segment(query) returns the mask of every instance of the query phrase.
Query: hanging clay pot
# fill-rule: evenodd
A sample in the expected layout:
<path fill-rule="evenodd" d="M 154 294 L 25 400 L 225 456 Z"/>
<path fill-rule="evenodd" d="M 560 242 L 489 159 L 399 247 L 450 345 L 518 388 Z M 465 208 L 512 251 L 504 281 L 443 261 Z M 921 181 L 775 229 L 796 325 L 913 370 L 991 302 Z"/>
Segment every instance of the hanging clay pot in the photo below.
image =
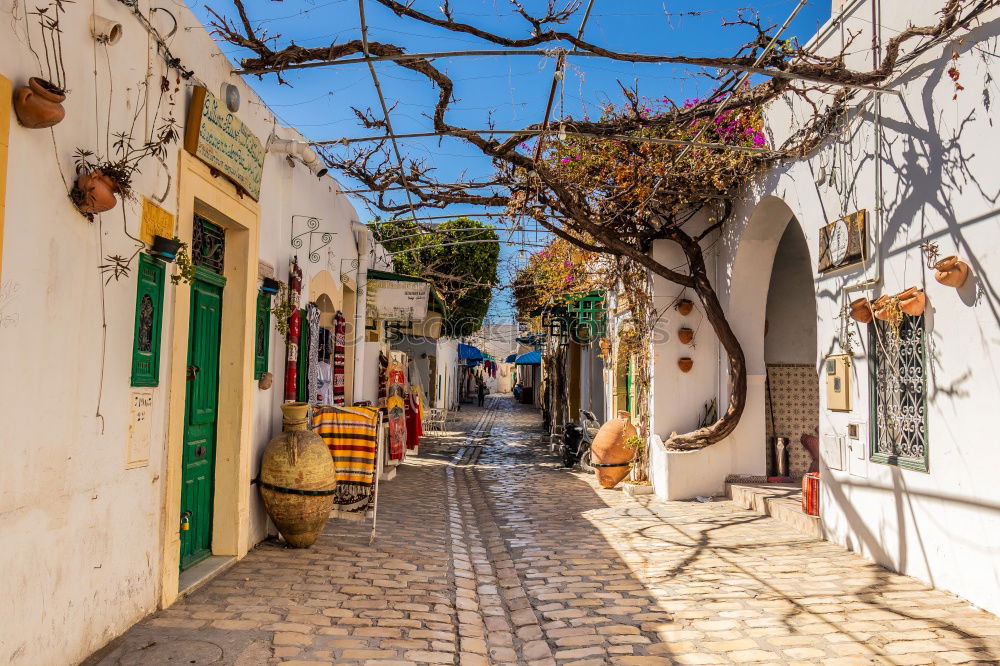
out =
<path fill-rule="evenodd" d="M 618 411 L 618 418 L 610 420 L 603 424 L 595 437 L 591 447 L 591 458 L 598 481 L 605 488 L 613 488 L 630 474 L 630 462 L 634 456 L 636 450 L 626 445 L 628 439 L 637 435 L 637 431 L 630 421 L 628 411 Z"/>
<path fill-rule="evenodd" d="M 678 340 L 683 344 L 690 344 L 693 339 L 694 332 L 691 328 L 684 327 L 678 330 Z"/>
<path fill-rule="evenodd" d="M 27 128 L 38 129 L 51 127 L 62 121 L 65 116 L 65 110 L 61 103 L 66 99 L 65 94 L 43 79 L 36 77 L 29 78 L 28 85 L 17 88 L 14 94 L 14 109 L 20 124 Z"/>
<path fill-rule="evenodd" d="M 861 323 L 869 324 L 873 317 L 872 306 L 867 297 L 862 297 L 851 302 L 850 307 L 850 314 L 851 318 Z"/>
<path fill-rule="evenodd" d="M 694 305 L 692 301 L 688 299 L 683 299 L 678 302 L 676 308 L 679 313 L 683 316 L 689 315 L 693 310 Z"/>
<path fill-rule="evenodd" d="M 686 357 L 678 359 L 678 366 L 682 372 L 686 373 L 690 371 L 693 366 L 693 359 Z"/>
<path fill-rule="evenodd" d="M 914 316 L 918 316 L 924 313 L 926 301 L 926 296 L 924 292 L 915 287 L 911 287 L 896 295 L 896 298 L 899 302 L 900 309 L 905 313 Z"/>
<path fill-rule="evenodd" d="M 84 213 L 93 214 L 106 212 L 114 208 L 117 202 L 115 195 L 119 188 L 115 182 L 99 170 L 79 173 L 74 190 L 74 199 L 79 210 Z"/>
<path fill-rule="evenodd" d="M 886 321 L 891 320 L 891 313 L 888 307 L 891 297 L 887 295 L 882 295 L 871 304 L 871 308 L 875 318 Z"/>
<path fill-rule="evenodd" d="M 947 286 L 958 288 L 962 287 L 967 279 L 969 270 L 968 265 L 964 262 L 960 261 L 956 255 L 950 255 L 936 262 L 935 267 L 936 271 L 935 278 L 938 282 Z"/>
<path fill-rule="evenodd" d="M 320 436 L 306 428 L 306 412 L 308 405 L 304 403 L 289 403 L 281 406 L 284 413 L 284 431 L 270 440 L 263 453 L 259 477 L 260 490 L 266 511 L 283 537 L 292 547 L 303 548 L 311 546 L 321 533 L 333 507 L 333 492 L 336 486 L 336 470 L 328 448 Z"/>

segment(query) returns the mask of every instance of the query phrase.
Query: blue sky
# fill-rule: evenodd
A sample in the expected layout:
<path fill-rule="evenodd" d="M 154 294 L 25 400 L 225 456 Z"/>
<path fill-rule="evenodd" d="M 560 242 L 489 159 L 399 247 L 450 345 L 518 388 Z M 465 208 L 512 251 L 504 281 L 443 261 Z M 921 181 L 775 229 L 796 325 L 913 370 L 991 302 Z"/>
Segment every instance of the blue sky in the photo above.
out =
<path fill-rule="evenodd" d="M 730 56 L 754 34 L 746 27 L 722 27 L 723 21 L 736 19 L 740 11 L 758 11 L 765 25 L 781 25 L 799 0 L 767 0 L 757 3 L 735 0 L 596 0 L 583 39 L 616 51 L 688 56 Z M 508 130 L 542 121 L 556 58 L 540 56 L 443 58 L 436 62 L 454 80 L 456 98 L 446 119 L 453 124 L 484 129 L 492 118 L 495 127 Z M 281 119 L 315 141 L 378 134 L 360 127 L 350 107 L 379 109 L 368 68 L 361 64 L 288 72 L 284 76 L 291 86 L 279 86 L 274 75 L 246 78 Z M 597 115 L 603 102 L 623 100 L 618 82 L 630 88 L 638 86 L 640 95 L 656 98 L 668 96 L 677 101 L 697 97 L 710 89 L 712 83 L 696 70 L 674 65 L 635 65 L 591 58 L 571 58 L 564 82 L 556 97 L 552 118 Z M 308 48 L 360 38 L 357 0 L 245 0 L 249 15 L 271 34 L 280 34 L 279 47 L 291 41 Z M 502 48 L 471 36 L 454 33 L 397 16 L 379 4 L 366 0 L 369 40 L 395 44 L 412 53 Z M 390 63 L 377 63 L 377 70 L 388 104 L 397 104 L 390 117 L 397 134 L 432 130 L 429 115 L 438 95 L 424 78 Z M 454 139 L 411 139 L 400 142 L 403 153 L 427 160 L 444 182 L 490 176 L 489 162 Z M 515 13 L 506 0 L 451 0 L 456 20 L 513 38 L 529 35 L 531 26 Z M 806 42 L 830 16 L 830 0 L 813 0 L 803 8 L 784 35 Z M 518 243 L 545 240 L 535 233 L 511 237 L 516 245 L 503 247 L 502 281 L 523 261 Z M 188 0 L 196 14 L 207 23 L 206 5 L 225 15 L 235 15 L 230 0 Z M 510 315 L 509 292 L 498 290 L 491 313 L 498 316 Z M 438 17 L 440 0 L 414 0 L 413 7 Z M 246 52 L 225 43 L 221 47 L 235 64 Z M 540 14 L 546 0 L 525 0 L 525 7 Z M 576 32 L 583 14 L 582 9 L 562 29 Z M 363 222 L 373 219 L 360 200 L 354 201 Z M 470 207 L 451 207 L 445 213 L 484 212 Z M 333 173 L 348 189 L 359 185 Z"/>

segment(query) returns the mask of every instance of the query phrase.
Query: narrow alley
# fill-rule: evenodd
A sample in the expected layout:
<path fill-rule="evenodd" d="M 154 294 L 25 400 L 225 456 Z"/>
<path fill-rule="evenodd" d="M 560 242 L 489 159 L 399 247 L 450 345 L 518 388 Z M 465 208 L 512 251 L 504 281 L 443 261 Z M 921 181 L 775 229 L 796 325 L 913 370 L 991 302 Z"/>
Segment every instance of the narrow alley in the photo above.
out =
<path fill-rule="evenodd" d="M 290 550 L 269 540 L 206 585 L 139 624 L 85 664 L 371 664 L 705 664 L 728 663 L 918 664 L 1000 662 L 1000 620 L 953 596 L 881 568 L 830 543 L 811 540 L 769 518 L 736 508 L 731 502 L 666 502 L 600 489 L 588 474 L 563 469 L 549 454 L 537 411 L 502 395 L 488 397 L 485 409 L 465 407 L 454 430 L 423 439 L 420 457 L 408 460 L 393 483 L 383 485 L 376 542 L 368 546 L 369 524 L 331 520 L 319 542 L 310 550 Z"/>

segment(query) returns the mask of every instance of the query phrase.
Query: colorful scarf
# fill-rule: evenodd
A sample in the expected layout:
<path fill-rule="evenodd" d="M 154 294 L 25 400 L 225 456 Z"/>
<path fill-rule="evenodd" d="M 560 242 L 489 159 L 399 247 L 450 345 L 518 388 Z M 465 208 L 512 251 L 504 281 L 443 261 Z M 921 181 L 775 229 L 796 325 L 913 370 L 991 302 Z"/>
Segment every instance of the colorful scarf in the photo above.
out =
<path fill-rule="evenodd" d="M 420 443 L 420 438 L 423 434 L 420 416 L 419 402 L 417 398 L 416 390 L 411 387 L 411 391 L 408 395 L 405 404 L 406 430 L 406 443 L 407 449 L 414 449 L 418 447 Z"/>
<path fill-rule="evenodd" d="M 389 460 L 398 460 L 403 458 L 406 445 L 405 392 L 405 375 L 402 363 L 396 360 L 390 360 L 387 371 L 387 396 L 386 405 L 388 413 L 387 418 L 389 429 Z"/>
<path fill-rule="evenodd" d="M 313 404 L 317 404 L 319 390 L 318 373 L 320 326 L 320 311 L 314 303 L 308 303 L 307 308 L 307 317 L 309 328 L 308 366 L 305 370 L 307 374 L 306 392 L 308 397 L 307 401 Z"/>
<path fill-rule="evenodd" d="M 346 339 L 346 320 L 342 312 L 338 311 L 334 316 L 335 328 L 333 346 L 333 402 L 337 405 L 345 405 L 345 361 Z"/>
<path fill-rule="evenodd" d="M 314 431 L 321 436 L 331 453 L 336 471 L 336 492 L 334 496 L 335 505 L 342 511 L 361 511 L 372 501 L 376 468 L 378 409 L 364 407 L 322 406 L 315 408 L 312 421 Z"/>

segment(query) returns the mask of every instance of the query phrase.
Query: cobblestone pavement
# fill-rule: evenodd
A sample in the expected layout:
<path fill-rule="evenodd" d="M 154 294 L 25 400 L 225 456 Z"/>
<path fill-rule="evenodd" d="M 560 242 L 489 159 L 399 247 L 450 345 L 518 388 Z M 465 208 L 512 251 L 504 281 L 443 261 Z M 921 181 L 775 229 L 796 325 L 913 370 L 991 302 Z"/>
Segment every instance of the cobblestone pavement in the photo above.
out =
<path fill-rule="evenodd" d="M 706 504 L 628 498 L 619 491 L 599 489 L 588 475 L 562 469 L 547 452 L 536 411 L 516 404 L 507 396 L 489 396 L 486 410 L 464 407 L 454 431 L 425 438 L 419 458 L 408 460 L 395 480 L 382 486 L 377 542 L 369 548 L 367 526 L 333 521 L 312 550 L 291 550 L 269 540 L 206 586 L 134 627 L 99 664 L 332 664 L 531 664 L 537 666 L 573 664 L 861 664 L 1000 663 L 1000 620 L 950 595 L 881 568 L 828 543 L 810 540 L 774 521 L 720 501 Z"/>

